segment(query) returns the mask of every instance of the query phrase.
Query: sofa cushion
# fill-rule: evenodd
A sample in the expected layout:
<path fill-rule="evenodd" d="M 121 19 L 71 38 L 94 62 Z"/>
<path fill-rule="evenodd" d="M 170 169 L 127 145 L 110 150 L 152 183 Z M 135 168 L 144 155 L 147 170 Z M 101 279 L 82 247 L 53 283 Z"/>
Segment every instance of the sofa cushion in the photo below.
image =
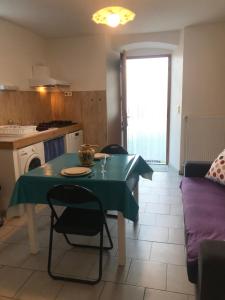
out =
<path fill-rule="evenodd" d="M 205 177 L 211 180 L 219 183 L 225 185 L 225 148 L 218 156 L 214 161 L 211 166 L 209 171 L 207 173 Z"/>
<path fill-rule="evenodd" d="M 183 177 L 181 184 L 183 206 L 184 212 L 185 233 L 186 237 L 187 260 L 187 264 L 193 271 L 193 266 L 197 265 L 200 244 L 202 240 L 210 239 L 211 240 L 225 240 L 225 187 L 209 180 L 205 178 L 191 178 Z"/>

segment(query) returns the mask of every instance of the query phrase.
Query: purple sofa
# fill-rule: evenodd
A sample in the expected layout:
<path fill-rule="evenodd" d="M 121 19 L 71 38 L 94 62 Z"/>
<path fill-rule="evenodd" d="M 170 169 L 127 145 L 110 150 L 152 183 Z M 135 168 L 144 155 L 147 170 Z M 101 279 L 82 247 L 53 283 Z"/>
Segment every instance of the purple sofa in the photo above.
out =
<path fill-rule="evenodd" d="M 210 163 L 188 162 L 185 165 L 184 176 L 181 182 L 181 187 L 183 204 L 187 258 L 187 270 L 189 280 L 193 283 L 197 283 L 201 285 L 203 278 L 209 278 L 206 281 L 212 276 L 211 271 L 217 266 L 214 275 L 221 275 L 216 280 L 215 284 L 217 285 L 220 279 L 224 281 L 221 285 L 224 290 L 224 293 L 221 299 L 225 299 L 225 242 L 223 242 L 225 239 L 225 186 L 220 185 L 205 178 L 204 177 L 210 167 Z M 207 295 L 208 298 L 204 297 L 201 299 L 211 299 L 208 290 Z M 219 298 L 213 298 L 218 300 Z"/>

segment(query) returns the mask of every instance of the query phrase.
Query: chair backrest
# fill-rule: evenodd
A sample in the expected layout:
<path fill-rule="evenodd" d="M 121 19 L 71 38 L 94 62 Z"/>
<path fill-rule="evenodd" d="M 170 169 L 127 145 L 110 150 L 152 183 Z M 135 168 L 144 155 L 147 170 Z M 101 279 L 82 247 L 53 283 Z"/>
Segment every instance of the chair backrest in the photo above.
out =
<path fill-rule="evenodd" d="M 100 210 L 104 215 L 102 204 L 95 194 L 90 190 L 84 187 L 76 185 L 57 185 L 47 192 L 47 201 L 52 211 L 57 219 L 57 215 L 53 206 L 54 205 L 70 206 L 88 203 L 94 203 L 94 208 Z"/>
<path fill-rule="evenodd" d="M 102 153 L 113 154 L 128 154 L 128 153 L 123 147 L 118 144 L 112 144 L 105 146 L 101 151 Z"/>

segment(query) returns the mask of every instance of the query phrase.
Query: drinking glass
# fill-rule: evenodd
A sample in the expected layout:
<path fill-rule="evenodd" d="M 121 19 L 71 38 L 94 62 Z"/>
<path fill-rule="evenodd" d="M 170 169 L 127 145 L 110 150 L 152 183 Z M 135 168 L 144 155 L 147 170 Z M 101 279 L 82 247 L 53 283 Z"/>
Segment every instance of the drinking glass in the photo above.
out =
<path fill-rule="evenodd" d="M 106 156 L 105 154 L 104 159 L 101 160 L 101 172 L 104 177 L 104 173 L 106 172 Z"/>

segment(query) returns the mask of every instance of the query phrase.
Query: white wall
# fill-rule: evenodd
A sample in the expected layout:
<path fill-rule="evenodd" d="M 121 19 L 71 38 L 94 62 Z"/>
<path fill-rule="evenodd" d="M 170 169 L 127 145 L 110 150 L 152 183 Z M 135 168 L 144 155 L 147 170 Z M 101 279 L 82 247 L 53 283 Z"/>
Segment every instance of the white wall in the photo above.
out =
<path fill-rule="evenodd" d="M 72 90 L 77 91 L 105 90 L 106 86 L 106 54 L 105 37 L 102 35 L 94 36 L 81 36 L 72 38 L 52 39 L 48 40 L 48 61 L 52 75 L 55 77 L 65 80 L 72 83 L 71 88 Z"/>
<path fill-rule="evenodd" d="M 32 76 L 32 66 L 36 64 L 45 64 L 50 67 L 51 76 L 61 79 L 66 80 L 72 83 L 71 89 L 76 91 L 101 90 L 105 90 L 106 86 L 106 53 L 105 38 L 103 35 L 93 36 L 88 36 L 60 39 L 52 39 L 46 40 L 31 32 L 21 27 L 7 21 L 0 19 L 0 34 L 1 38 L 0 53 L 0 83 L 7 83 L 18 86 L 22 90 L 30 90 L 29 84 L 29 80 Z"/>
<path fill-rule="evenodd" d="M 154 48 L 152 47 L 162 48 L 164 48 L 160 46 L 168 45 L 172 45 L 170 46 L 172 47 L 179 44 L 180 32 L 178 31 L 168 31 L 166 32 L 159 32 L 140 34 L 138 34 L 116 35 L 112 36 L 112 48 L 116 50 L 127 50 L 127 45 L 133 44 L 131 45 L 133 45 L 137 44 L 136 49 L 145 46 L 145 48 Z"/>
<path fill-rule="evenodd" d="M 182 132 L 181 155 L 181 164 L 183 164 L 184 158 L 184 130 L 183 117 L 186 115 L 214 116 L 225 115 L 225 33 L 225 22 L 209 24 L 187 27 L 184 31 L 184 48 L 183 81 L 183 94 L 182 117 Z"/>
<path fill-rule="evenodd" d="M 172 55 L 171 68 L 171 94 L 170 117 L 170 132 L 169 155 L 169 165 L 178 170 L 180 169 L 180 154 L 181 132 L 181 116 L 182 98 L 183 62 L 183 34 L 182 32 L 179 45 Z"/>
<path fill-rule="evenodd" d="M 183 114 L 202 115 L 225 115 L 225 87 L 224 89 L 225 82 L 225 22 L 220 22 L 222 23 L 208 24 L 197 26 L 189 27 L 184 30 L 184 70 L 183 77 L 184 81 L 183 86 Z"/>
<path fill-rule="evenodd" d="M 144 57 L 158 55 L 168 55 L 172 53 L 172 50 L 168 49 L 149 48 L 148 48 L 143 48 L 145 49 L 135 49 L 126 51 L 127 53 L 127 57 L 138 57 L 142 56 Z"/>
<path fill-rule="evenodd" d="M 22 90 L 29 90 L 29 80 L 32 74 L 32 65 L 39 63 L 45 63 L 45 40 L 37 35 L 21 27 L 15 25 L 6 21 L 0 19 L 0 34 L 1 38 L 0 51 L 0 83 L 9 83 L 18 86 Z"/>

